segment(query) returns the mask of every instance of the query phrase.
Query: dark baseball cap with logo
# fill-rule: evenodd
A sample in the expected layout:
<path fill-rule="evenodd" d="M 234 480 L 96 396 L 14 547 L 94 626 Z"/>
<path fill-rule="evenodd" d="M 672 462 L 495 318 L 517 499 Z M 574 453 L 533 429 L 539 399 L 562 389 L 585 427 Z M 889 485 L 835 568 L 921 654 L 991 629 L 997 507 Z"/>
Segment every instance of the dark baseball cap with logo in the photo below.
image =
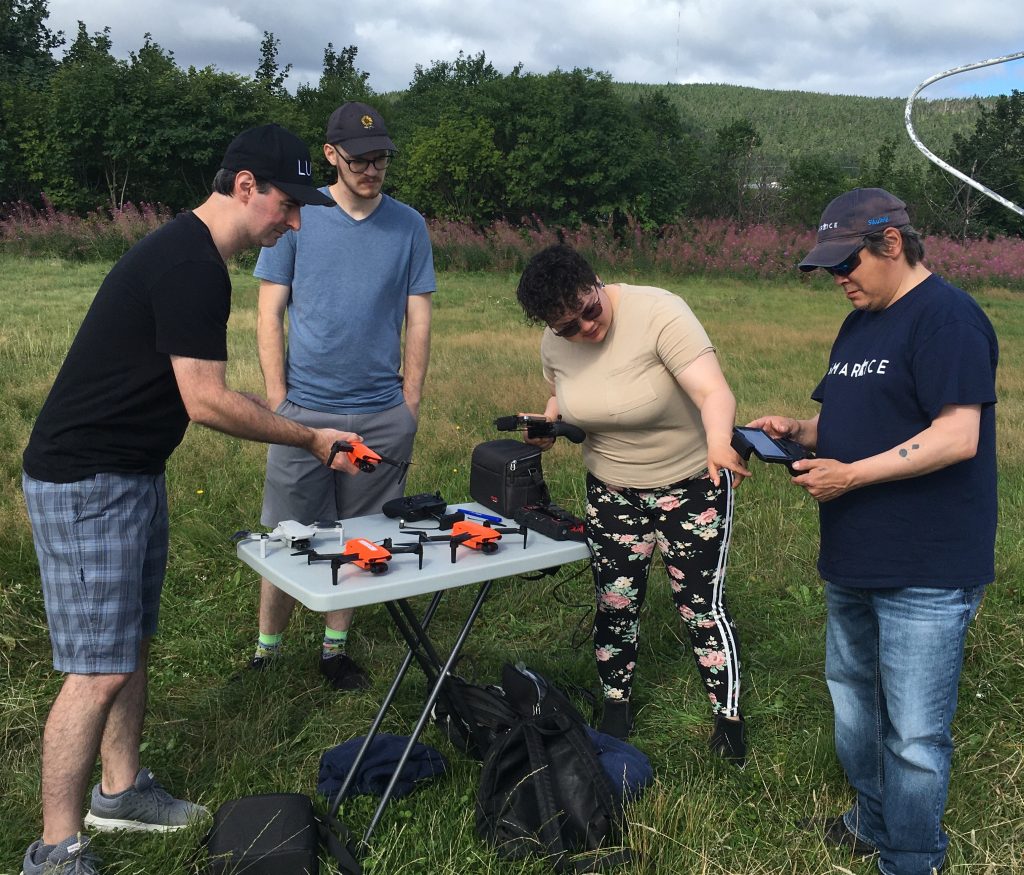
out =
<path fill-rule="evenodd" d="M 267 181 L 302 204 L 312 205 L 335 206 L 335 202 L 317 189 L 312 180 L 312 164 L 308 148 L 300 138 L 278 124 L 267 124 L 245 130 L 230 143 L 221 163 L 222 168 L 234 171 L 249 170 L 257 179 Z"/>
<path fill-rule="evenodd" d="M 370 152 L 384 150 L 391 152 L 398 151 L 389 136 L 382 117 L 376 110 L 364 103 L 354 101 L 345 103 L 333 112 L 328 121 L 325 140 L 330 144 L 340 146 L 350 156 L 364 155 Z"/>
<path fill-rule="evenodd" d="M 809 271 L 819 267 L 832 267 L 840 264 L 853 254 L 863 241 L 865 236 L 889 227 L 898 227 L 909 224 L 909 216 L 904 202 L 882 188 L 858 188 L 843 194 L 831 201 L 822 214 L 817 231 L 816 245 L 799 264 L 800 270 Z"/>

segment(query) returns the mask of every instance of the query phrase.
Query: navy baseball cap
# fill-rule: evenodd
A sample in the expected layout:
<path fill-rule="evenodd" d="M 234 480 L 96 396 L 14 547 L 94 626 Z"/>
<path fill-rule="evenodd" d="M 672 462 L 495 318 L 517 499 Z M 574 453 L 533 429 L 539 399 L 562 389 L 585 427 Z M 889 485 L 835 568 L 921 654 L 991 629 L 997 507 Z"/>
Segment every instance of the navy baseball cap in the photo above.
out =
<path fill-rule="evenodd" d="M 384 121 L 378 111 L 364 103 L 351 101 L 344 104 L 334 111 L 328 121 L 325 139 L 327 143 L 340 146 L 351 156 L 364 155 L 373 151 L 385 150 L 391 152 L 398 151 L 388 134 Z"/>
<path fill-rule="evenodd" d="M 882 188 L 858 188 L 843 194 L 832 200 L 822 214 L 817 231 L 816 245 L 800 263 L 799 268 L 804 271 L 810 271 L 820 267 L 826 268 L 841 264 L 860 246 L 865 236 L 889 227 L 899 227 L 910 223 L 910 219 L 904 202 Z"/>
<path fill-rule="evenodd" d="M 249 170 L 257 179 L 267 181 L 302 204 L 328 206 L 335 206 L 335 201 L 318 190 L 312 182 L 312 164 L 308 148 L 300 138 L 278 124 L 268 124 L 244 130 L 229 145 L 221 163 L 222 168 L 234 171 Z"/>

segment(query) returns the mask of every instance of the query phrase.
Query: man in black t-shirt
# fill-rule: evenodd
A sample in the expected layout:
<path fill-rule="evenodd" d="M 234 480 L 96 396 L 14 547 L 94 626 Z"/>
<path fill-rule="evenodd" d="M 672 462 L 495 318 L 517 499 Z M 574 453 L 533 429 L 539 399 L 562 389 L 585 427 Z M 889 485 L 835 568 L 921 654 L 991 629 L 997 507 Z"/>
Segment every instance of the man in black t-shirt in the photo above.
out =
<path fill-rule="evenodd" d="M 43 835 L 25 852 L 24 875 L 69 870 L 89 875 L 98 871 L 82 829 L 81 804 L 98 754 L 103 778 L 93 789 L 86 824 L 96 829 L 166 830 L 179 828 L 207 814 L 201 806 L 170 796 L 140 764 L 140 742 L 146 697 L 149 639 L 155 634 L 168 542 L 164 464 L 192 421 L 241 438 L 302 447 L 326 464 L 334 441 L 359 441 L 361 436 L 331 429 L 312 429 L 273 414 L 264 399 L 231 390 L 225 380 L 231 287 L 225 260 L 249 246 L 271 246 L 289 229 L 299 230 L 301 204 L 334 205 L 312 185 L 310 155 L 302 140 L 275 124 L 243 131 L 228 147 L 209 199 L 139 241 L 111 270 L 94 299 L 37 420 L 24 453 L 23 485 L 39 563 L 56 670 L 66 674 L 45 726 L 42 757 Z M 337 454 L 331 467 L 353 474 L 357 472 L 344 454 Z"/>

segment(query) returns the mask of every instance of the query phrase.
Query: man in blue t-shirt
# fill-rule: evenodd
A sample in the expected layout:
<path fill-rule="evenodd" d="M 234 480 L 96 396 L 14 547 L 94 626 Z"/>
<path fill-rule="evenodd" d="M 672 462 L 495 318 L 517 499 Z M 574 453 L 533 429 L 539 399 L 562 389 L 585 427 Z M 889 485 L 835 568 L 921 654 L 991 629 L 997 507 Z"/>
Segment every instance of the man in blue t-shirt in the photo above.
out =
<path fill-rule="evenodd" d="M 864 854 L 879 853 L 878 869 L 885 875 L 927 875 L 942 866 L 949 838 L 940 826 L 947 793 L 953 744 L 951 731 L 967 629 L 993 576 L 996 517 L 995 386 L 998 346 L 991 323 L 973 299 L 923 267 L 923 247 L 902 201 L 882 189 L 855 189 L 833 200 L 822 214 L 815 247 L 800 265 L 801 270 L 827 269 L 853 306 L 833 345 L 826 373 L 811 395 L 821 406 L 818 416 L 804 420 L 769 415 L 750 423 L 773 436 L 793 439 L 816 451 L 817 457 L 796 462 L 794 481 L 819 502 L 821 539 L 818 569 L 827 586 L 826 676 L 834 707 L 836 750 L 857 798 L 845 814 L 815 822 L 829 840 Z"/>
<path fill-rule="evenodd" d="M 304 424 L 328 425 L 359 433 L 368 447 L 391 459 L 407 461 L 411 456 L 429 355 L 432 292 L 436 287 L 429 237 L 421 214 L 381 192 L 394 147 L 379 112 L 364 103 L 350 102 L 339 107 L 328 120 L 324 155 L 337 172 L 335 182 L 321 190 L 337 202 L 330 210 L 303 210 L 301 231 L 287 233 L 276 247 L 263 249 L 254 273 L 261 279 L 257 336 L 267 395 L 277 413 Z M 288 446 L 271 446 L 268 455 L 262 523 L 272 528 L 283 520 L 330 521 L 381 512 L 383 503 L 404 493 L 404 470 L 381 464 L 370 477 L 339 478 Z M 353 611 L 327 612 L 319 669 L 336 690 L 359 689 L 369 684 L 365 672 L 344 652 Z M 277 653 L 296 600 L 264 579 L 261 585 L 259 637 L 250 667 L 263 670 Z M 404 355 L 400 340 L 405 323 Z M 287 313 L 287 347 L 283 320 Z"/>

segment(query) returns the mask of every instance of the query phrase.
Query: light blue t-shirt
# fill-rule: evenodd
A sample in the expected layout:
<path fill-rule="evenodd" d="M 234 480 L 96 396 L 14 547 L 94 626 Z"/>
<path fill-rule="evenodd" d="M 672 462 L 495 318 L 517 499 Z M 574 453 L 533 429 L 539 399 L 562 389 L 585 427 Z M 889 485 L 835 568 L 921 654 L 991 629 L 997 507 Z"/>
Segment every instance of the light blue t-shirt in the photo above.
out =
<path fill-rule="evenodd" d="M 378 208 L 367 219 L 355 220 L 339 207 L 303 206 L 300 231 L 288 231 L 274 247 L 262 249 L 254 273 L 256 277 L 291 287 L 286 362 L 287 398 L 307 409 L 333 413 L 374 413 L 402 403 L 401 352 L 400 338 L 408 295 L 430 293 L 436 289 L 430 240 L 421 214 L 385 194 Z"/>

